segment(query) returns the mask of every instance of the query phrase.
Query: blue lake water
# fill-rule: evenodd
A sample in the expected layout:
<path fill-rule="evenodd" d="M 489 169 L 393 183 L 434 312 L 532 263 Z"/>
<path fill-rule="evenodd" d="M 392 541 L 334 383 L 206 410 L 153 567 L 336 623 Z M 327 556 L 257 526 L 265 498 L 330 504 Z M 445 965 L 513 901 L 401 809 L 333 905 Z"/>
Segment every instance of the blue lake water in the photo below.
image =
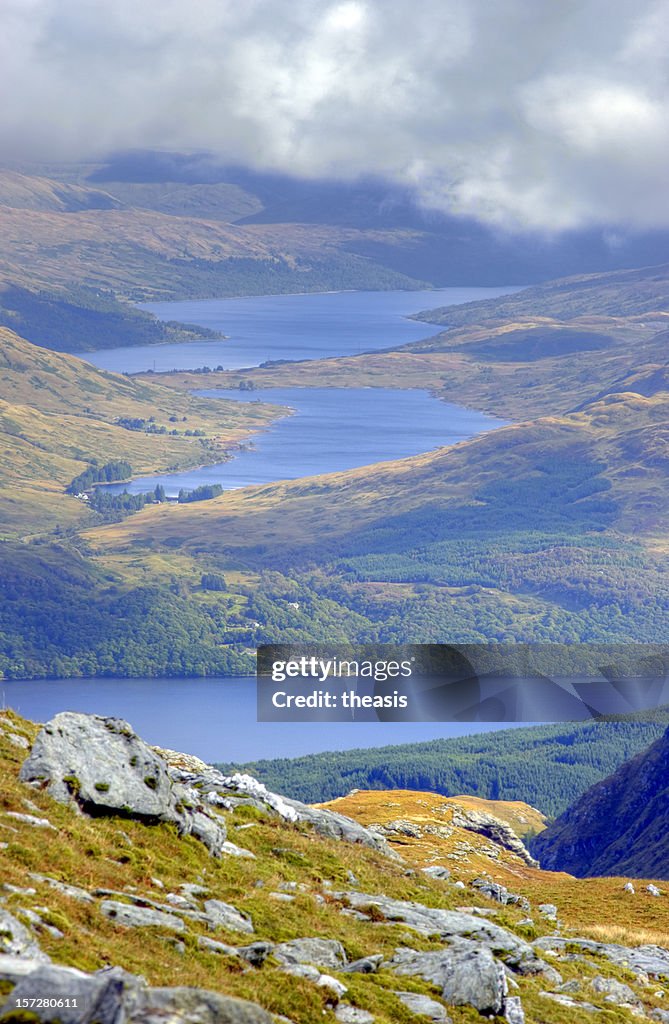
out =
<path fill-rule="evenodd" d="M 197 754 L 207 760 L 245 760 L 409 742 L 487 731 L 502 727 L 492 723 L 257 723 L 254 678 L 218 679 L 76 679 L 0 682 L 0 702 L 39 722 L 64 709 L 124 717 L 150 742 Z M 271 359 L 304 359 L 377 350 L 436 334 L 438 327 L 405 319 L 407 315 L 422 309 L 462 303 L 517 291 L 510 287 L 445 289 L 423 292 L 350 292 L 150 304 L 148 308 L 164 319 L 197 323 L 223 331 L 230 340 L 176 345 L 125 347 L 81 355 L 97 366 L 121 372 L 194 368 L 200 366 L 249 367 Z M 345 469 L 414 454 L 467 438 L 501 424 L 491 417 L 437 400 L 424 391 L 384 389 L 313 389 L 289 388 L 252 392 L 200 392 L 238 401 L 262 399 L 289 406 L 295 413 L 275 423 L 269 430 L 254 437 L 254 450 L 241 453 L 228 463 L 179 474 L 135 480 L 127 489 L 140 492 L 163 481 L 169 494 L 205 482 L 219 482 L 228 488 Z"/>
<path fill-rule="evenodd" d="M 257 723 L 256 718 L 256 694 L 255 677 L 232 677 L 203 679 L 74 679 L 0 682 L 0 707 L 9 706 L 32 721 L 45 721 L 60 711 L 68 710 L 122 717 L 130 722 L 139 735 L 151 743 L 195 754 L 207 761 L 246 761 L 264 758 L 289 757 L 325 750 L 340 750 L 411 742 L 485 732 L 510 726 L 493 723 L 384 723 L 367 722 Z"/>
<path fill-rule="evenodd" d="M 226 369 L 256 366 L 268 360 L 283 359 L 296 360 L 355 354 L 404 344 L 434 335 L 441 329 L 437 326 L 405 319 L 408 315 L 426 309 L 459 304 L 519 291 L 518 287 L 493 288 L 450 288 L 426 291 L 345 292 L 150 303 L 143 306 L 161 319 L 193 323 L 223 332 L 228 340 L 195 342 L 184 344 L 114 348 L 79 355 L 102 368 L 122 372 L 136 372 L 153 369 L 160 371 L 222 365 Z"/>
<path fill-rule="evenodd" d="M 381 461 L 406 457 L 466 439 L 501 425 L 502 421 L 478 412 L 441 401 L 422 390 L 309 388 L 278 388 L 252 392 L 222 391 L 199 391 L 198 394 L 242 401 L 260 400 L 285 405 L 294 410 L 294 414 L 277 421 L 267 432 L 253 436 L 253 449 L 239 453 L 229 462 L 167 475 L 139 478 L 129 484 L 109 485 L 106 489 L 116 493 L 126 490 L 137 494 L 163 483 L 168 495 L 177 494 L 180 488 L 192 489 L 202 484 L 220 484 L 227 489 L 349 469 Z"/>

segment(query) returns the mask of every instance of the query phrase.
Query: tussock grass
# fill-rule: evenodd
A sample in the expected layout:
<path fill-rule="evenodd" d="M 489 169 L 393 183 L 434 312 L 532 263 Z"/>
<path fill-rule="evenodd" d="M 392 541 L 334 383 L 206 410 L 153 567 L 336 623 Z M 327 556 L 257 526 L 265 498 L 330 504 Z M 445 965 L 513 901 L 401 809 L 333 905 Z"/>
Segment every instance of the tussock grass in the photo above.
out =
<path fill-rule="evenodd" d="M 5 892 L 3 905 L 20 919 L 23 910 L 46 905 L 45 923 L 55 925 L 65 936 L 60 940 L 38 926 L 36 936 L 54 961 L 93 971 L 107 964 L 119 964 L 157 985 L 196 985 L 252 1000 L 298 1024 L 335 1023 L 327 993 L 304 980 L 284 975 L 271 957 L 260 970 L 198 947 L 198 935 L 206 935 L 234 946 L 259 938 L 276 942 L 307 936 L 339 938 L 350 960 L 377 952 L 389 959 L 398 945 L 426 951 L 441 948 L 438 938 L 421 936 L 403 925 L 380 920 L 360 921 L 340 913 L 346 902 L 335 894 L 350 889 L 349 870 L 357 877 L 360 890 L 450 909 L 465 905 L 496 909 L 495 921 L 528 938 L 528 930 L 519 924 L 525 913 L 514 907 L 499 908 L 470 888 L 458 890 L 410 868 L 424 863 L 424 849 L 408 840 L 401 847 L 405 863 L 393 863 L 369 848 L 323 839 L 306 825 L 291 825 L 245 806 L 224 815 L 231 838 L 253 851 L 257 860 L 227 858 L 216 862 L 193 837 L 179 838 L 173 825 L 147 826 L 128 819 L 87 817 L 18 782 L 18 772 L 26 751 L 10 742 L 9 732 L 32 741 L 38 728 L 10 711 L 0 713 L 0 841 L 9 843 L 0 853 L 1 882 L 36 890 L 35 895 Z M 667 943 L 669 916 L 664 900 L 623 895 L 621 879 L 578 880 L 532 869 L 508 859 L 494 863 L 479 850 L 469 863 L 445 860 L 456 877 L 466 881 L 482 869 L 532 900 L 556 902 L 569 933 L 611 941 Z M 159 928 L 127 929 L 102 916 L 99 905 L 74 901 L 31 877 L 33 871 L 89 890 L 105 889 L 148 897 L 160 903 L 184 881 L 204 885 L 208 896 L 228 902 L 252 915 L 256 937 L 219 929 L 211 933 L 198 922 L 187 922 L 186 931 L 178 936 Z M 398 978 L 384 969 L 374 975 L 337 975 L 348 987 L 347 1001 L 374 1014 L 378 1024 L 412 1024 L 416 1021 L 394 992 L 408 990 L 439 998 L 439 990 L 417 978 Z M 599 972 L 635 985 L 648 1007 L 663 1005 L 653 994 L 660 987 L 640 988 L 631 973 L 600 959 L 556 962 L 565 980 L 583 979 L 581 996 L 601 1008 L 603 1021 L 620 1024 L 634 1020 L 628 1013 L 598 999 L 587 979 Z M 583 1017 L 540 996 L 541 981 L 521 977 L 519 993 L 525 1004 L 527 1024 L 579 1024 Z M 410 818 L 412 794 L 406 792 L 398 804 L 394 793 L 375 793 L 372 797 L 396 817 Z M 58 832 L 38 829 L 5 815 L 8 810 L 48 817 Z M 470 1008 L 448 1008 L 454 1024 L 480 1024 L 480 1015 Z M 270 897 L 285 882 L 297 882 L 294 902 L 284 903 Z M 444 802 L 431 794 L 413 794 L 415 817 L 426 820 L 426 798 Z M 536 934 L 549 934 L 553 928 L 534 913 Z M 468 832 L 467 839 L 476 845 L 477 837 Z"/>

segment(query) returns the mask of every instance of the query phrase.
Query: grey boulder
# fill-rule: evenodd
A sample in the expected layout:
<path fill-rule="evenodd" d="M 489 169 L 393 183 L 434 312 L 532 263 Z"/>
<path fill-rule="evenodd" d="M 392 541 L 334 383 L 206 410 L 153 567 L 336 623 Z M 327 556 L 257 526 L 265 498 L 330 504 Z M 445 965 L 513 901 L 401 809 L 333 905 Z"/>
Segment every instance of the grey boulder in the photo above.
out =
<path fill-rule="evenodd" d="M 334 1012 L 335 1018 L 342 1024 L 373 1024 L 375 1018 L 371 1013 L 363 1009 L 355 1007 L 349 1004 L 339 1004 Z"/>
<path fill-rule="evenodd" d="M 414 1014 L 426 1017 L 435 1024 L 451 1024 L 451 1020 L 442 1004 L 424 995 L 408 992 L 397 992 L 395 993 L 402 1003 Z"/>
<path fill-rule="evenodd" d="M 608 978 L 598 975 L 591 980 L 591 987 L 598 993 L 603 994 L 606 1002 L 610 1002 L 620 1006 L 637 1006 L 641 1003 L 633 990 L 626 984 L 617 980 L 612 978 Z"/>
<path fill-rule="evenodd" d="M 525 1015 L 520 998 L 521 997 L 515 996 L 510 997 L 506 996 L 504 1008 L 504 1017 L 508 1024 L 525 1024 Z"/>
<path fill-rule="evenodd" d="M 37 962 L 48 962 L 49 957 L 39 949 L 39 947 L 26 927 L 4 908 L 0 906 L 0 954 L 6 954 L 13 957 L 29 958 Z"/>
<path fill-rule="evenodd" d="M 276 959 L 283 964 L 309 964 L 332 970 L 343 970 L 348 962 L 343 945 L 337 940 L 314 938 L 300 938 L 282 943 L 275 947 L 273 953 Z"/>
<path fill-rule="evenodd" d="M 443 866 L 437 865 L 430 865 L 421 869 L 423 873 L 434 879 L 441 880 L 448 880 L 451 873 L 449 869 Z"/>
<path fill-rule="evenodd" d="M 81 1024 L 91 1022 L 98 1024 L 117 1024 L 120 1003 L 123 990 L 123 983 L 115 976 L 95 975 L 91 976 L 72 968 L 40 964 L 20 978 L 6 999 L 0 1015 L 1 1020 L 6 1011 L 21 1008 L 23 1000 L 41 999 L 61 1001 L 63 1005 L 31 1010 L 39 1020 L 50 1021 L 57 1020 L 62 1024 Z"/>
<path fill-rule="evenodd" d="M 669 978 L 669 949 L 653 945 L 644 945 L 636 947 L 627 947 L 615 944 L 601 943 L 593 940 L 574 937 L 544 936 L 534 941 L 533 945 L 535 949 L 561 951 L 567 946 L 580 948 L 583 952 L 607 958 L 610 962 L 629 969 L 638 975 L 648 975 Z"/>
<path fill-rule="evenodd" d="M 252 934 L 254 929 L 251 917 L 228 903 L 215 899 L 206 900 L 204 906 L 205 914 L 212 927 Z"/>
<path fill-rule="evenodd" d="M 383 954 L 373 954 L 359 959 L 348 964 L 340 969 L 348 973 L 357 973 L 366 974 L 375 973 L 379 968 L 383 960 Z"/>
<path fill-rule="evenodd" d="M 115 923 L 124 927 L 154 927 L 163 928 L 177 932 L 182 932 L 186 929 L 183 919 L 172 914 L 149 907 L 143 907 L 110 900 L 106 900 L 101 903 L 100 908 L 103 915 Z"/>
<path fill-rule="evenodd" d="M 504 967 L 493 956 L 489 949 L 474 942 L 462 939 L 445 949 L 434 952 L 421 953 L 410 949 L 398 949 L 388 966 L 396 974 L 406 976 L 417 976 L 441 988 L 444 1001 L 455 1006 L 471 1006 L 483 1014 L 501 1014 L 504 1007 L 507 985 Z"/>
<path fill-rule="evenodd" d="M 260 1007 L 244 1000 L 223 996 L 207 990 L 187 987 L 145 989 L 138 997 L 127 1019 L 133 1024 L 273 1024 L 272 1017 Z"/>
<path fill-rule="evenodd" d="M 227 837 L 223 821 L 205 806 L 195 791 L 173 783 L 164 760 L 150 746 L 137 736 L 130 725 L 121 719 L 63 711 L 42 727 L 18 776 L 26 783 L 44 787 L 58 802 L 76 804 L 84 813 L 118 815 L 137 819 L 149 824 L 172 822 L 181 834 L 192 834 L 204 843 L 214 856 L 220 856 Z"/>
<path fill-rule="evenodd" d="M 7 994 L 0 994 L 0 1019 L 17 1020 L 17 999 L 76 1001 L 76 1006 L 32 1006 L 29 1019 L 52 1024 L 56 1019 L 62 1024 L 171 1024 L 272 1024 L 272 1018 L 265 1010 L 255 1004 L 197 988 L 149 988 L 144 980 L 117 967 L 89 974 L 74 969 L 0 954 L 0 980 L 9 982 L 14 988 Z"/>

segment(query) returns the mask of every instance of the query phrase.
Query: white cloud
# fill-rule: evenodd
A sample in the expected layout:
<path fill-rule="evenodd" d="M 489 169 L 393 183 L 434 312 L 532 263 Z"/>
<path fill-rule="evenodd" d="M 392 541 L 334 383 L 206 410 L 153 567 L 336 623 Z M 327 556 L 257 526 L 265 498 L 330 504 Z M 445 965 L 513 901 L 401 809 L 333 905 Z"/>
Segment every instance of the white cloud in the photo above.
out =
<path fill-rule="evenodd" d="M 6 159 L 30 157 L 97 157 L 114 148 L 151 147 L 211 150 L 227 160 L 309 176 L 375 173 L 416 185 L 426 202 L 512 227 L 529 225 L 550 230 L 593 223 L 669 226 L 669 191 L 665 182 L 669 153 L 669 1 L 660 0 L 504 0 L 244 0 L 3 0 L 0 46 L 0 90 L 6 99 L 0 112 L 0 144 Z"/>

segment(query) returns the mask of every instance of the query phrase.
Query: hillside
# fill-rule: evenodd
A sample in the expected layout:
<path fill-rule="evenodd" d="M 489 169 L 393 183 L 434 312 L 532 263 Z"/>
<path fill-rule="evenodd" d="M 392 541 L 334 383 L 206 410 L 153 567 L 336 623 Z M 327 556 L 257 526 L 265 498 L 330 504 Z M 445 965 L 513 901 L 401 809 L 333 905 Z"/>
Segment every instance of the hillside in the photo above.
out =
<path fill-rule="evenodd" d="M 0 279 L 12 286 L 31 290 L 70 294 L 75 306 L 78 290 L 111 293 L 111 298 L 141 300 L 364 288 L 378 289 L 423 287 L 425 282 L 353 251 L 357 241 L 384 242 L 385 231 L 323 224 L 234 224 L 198 201 L 192 204 L 192 214 L 149 201 L 144 208 L 138 195 L 129 202 L 90 187 L 0 170 Z M 394 245 L 409 241 L 410 232 L 392 236 Z"/>
<path fill-rule="evenodd" d="M 78 359 L 35 346 L 4 327 L 0 330 L 0 537 L 47 532 L 57 526 L 96 522 L 84 504 L 63 492 L 69 483 L 95 460 L 101 465 L 117 459 L 126 459 L 136 473 L 149 473 L 224 459 L 228 450 L 263 426 L 280 411 L 269 406 L 249 406 L 203 399 L 98 369 Z"/>
<path fill-rule="evenodd" d="M 492 1017 L 507 1024 L 577 1024 L 585 1011 L 597 1011 L 623 1024 L 660 1009 L 669 994 L 669 951 L 661 946 L 669 924 L 666 898 L 623 892 L 622 879 L 576 880 L 536 869 L 502 844 L 517 842 L 508 827 L 487 816 L 502 843 L 482 834 L 467 801 L 442 808 L 442 800 L 429 793 L 364 795 L 329 810 L 289 801 L 243 776 L 226 777 L 191 756 L 149 748 L 124 721 L 66 713 L 41 730 L 8 711 L 0 716 L 2 931 L 0 1019 L 17 1024 L 16 1000 L 65 994 L 80 1002 L 65 1018 L 71 1024 L 84 1024 L 92 1003 L 98 1020 L 122 1011 L 129 1024 L 161 1019 L 203 1024 L 314 1024 L 412 1024 L 421 1020 L 472 1024 Z M 430 865 L 425 864 L 423 843 L 393 833 L 391 815 L 399 810 L 410 832 L 436 821 Z M 35 1010 L 33 1019 L 54 1021 L 53 1010 Z M 446 820 L 454 812 L 462 816 L 455 827 Z M 374 818 L 375 830 L 355 821 Z"/>
<path fill-rule="evenodd" d="M 8 328 L 35 344 L 59 351 L 72 352 L 92 351 L 97 348 L 182 342 L 204 339 L 220 339 L 221 334 L 202 327 L 159 321 L 149 314 L 127 303 L 116 300 L 111 293 L 72 286 L 47 290 L 21 286 L 6 280 L 0 283 L 0 326 Z"/>
<path fill-rule="evenodd" d="M 666 310 L 669 305 L 669 264 L 660 261 L 656 264 L 610 272 L 570 276 L 529 287 L 519 294 L 464 305 L 454 310 L 450 308 L 427 310 L 416 314 L 414 318 L 436 323 L 457 326 L 494 320 L 517 320 L 527 316 L 545 316 L 568 320 L 581 316 L 632 316 L 638 314 L 646 315 Z"/>
<path fill-rule="evenodd" d="M 3 168 L 0 172 L 0 205 L 15 209 L 55 212 L 79 212 L 86 210 L 117 208 L 122 204 L 106 191 L 87 185 L 54 180 L 40 175 L 28 175 Z"/>
<path fill-rule="evenodd" d="M 99 557 L 131 558 L 149 541 L 153 550 L 168 548 L 195 560 L 206 558 L 233 566 L 280 573 L 291 582 L 269 581 L 254 603 L 266 642 L 279 641 L 287 628 L 290 640 L 341 636 L 341 631 L 328 630 L 312 592 L 366 618 L 360 630 L 342 637 L 415 642 L 510 640 L 565 642 L 661 642 L 666 635 L 669 607 L 664 509 L 667 503 L 666 445 L 667 393 L 660 392 L 648 399 L 633 393 L 610 395 L 576 412 L 503 427 L 472 440 L 412 458 L 336 474 L 229 492 L 202 507 L 147 509 L 128 520 L 85 535 Z M 278 596 L 292 590 L 304 606 L 293 616 Z"/>
<path fill-rule="evenodd" d="M 660 878 L 669 878 L 669 834 L 666 817 L 669 794 L 669 731 L 658 738 L 652 746 L 621 766 L 616 772 L 587 790 L 575 804 L 567 809 L 534 843 L 534 849 L 544 867 L 553 870 L 565 870 L 578 876 L 617 875 L 644 876 L 650 872 Z"/>
<path fill-rule="evenodd" d="M 663 709 L 652 714 L 630 718 L 624 721 L 575 723 L 527 727 L 419 743 L 317 754 L 291 759 L 266 760 L 243 764 L 223 764 L 222 771 L 248 771 L 271 788 L 279 787 L 289 795 L 312 803 L 345 796 L 351 790 L 428 790 L 451 797 L 465 792 L 476 797 L 482 810 L 486 810 L 485 800 L 518 801 L 531 805 L 550 817 L 561 813 L 597 781 L 603 779 L 662 735 L 669 721 L 669 710 Z M 536 819 L 525 828 L 516 828 L 522 836 L 536 828 Z"/>

